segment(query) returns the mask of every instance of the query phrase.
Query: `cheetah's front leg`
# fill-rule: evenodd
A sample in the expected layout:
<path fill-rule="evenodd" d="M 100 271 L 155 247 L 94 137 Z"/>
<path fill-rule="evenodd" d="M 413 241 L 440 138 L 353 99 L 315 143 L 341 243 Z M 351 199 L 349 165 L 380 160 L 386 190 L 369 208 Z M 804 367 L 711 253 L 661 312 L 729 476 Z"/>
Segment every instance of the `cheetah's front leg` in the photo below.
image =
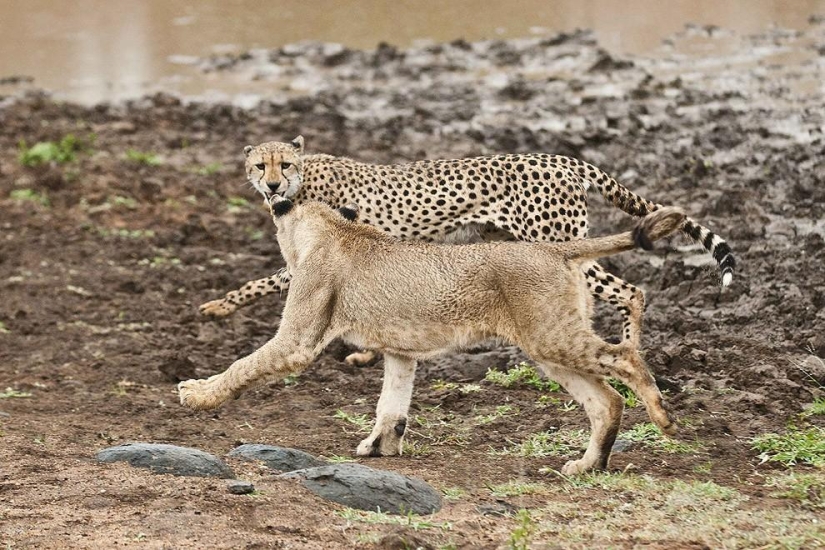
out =
<path fill-rule="evenodd" d="M 289 287 L 291 276 L 285 267 L 268 277 L 247 282 L 240 289 L 228 292 L 224 298 L 203 303 L 199 308 L 201 314 L 214 317 L 223 317 L 231 314 L 239 308 L 248 304 L 260 297 L 276 292 L 286 291 Z"/>

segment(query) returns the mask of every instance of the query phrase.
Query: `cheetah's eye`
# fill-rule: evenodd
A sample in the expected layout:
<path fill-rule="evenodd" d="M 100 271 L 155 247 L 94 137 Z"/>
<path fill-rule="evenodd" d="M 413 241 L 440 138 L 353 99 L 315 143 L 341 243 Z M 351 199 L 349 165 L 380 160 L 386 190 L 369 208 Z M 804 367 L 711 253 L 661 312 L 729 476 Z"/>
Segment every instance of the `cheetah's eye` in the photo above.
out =
<path fill-rule="evenodd" d="M 256 164 L 255 167 L 262 172 L 265 171 L 265 164 L 263 163 L 259 163 L 261 164 Z"/>
<path fill-rule="evenodd" d="M 291 163 L 287 162 L 282 162 L 281 165 L 282 170 L 286 170 L 290 168 L 292 165 Z"/>

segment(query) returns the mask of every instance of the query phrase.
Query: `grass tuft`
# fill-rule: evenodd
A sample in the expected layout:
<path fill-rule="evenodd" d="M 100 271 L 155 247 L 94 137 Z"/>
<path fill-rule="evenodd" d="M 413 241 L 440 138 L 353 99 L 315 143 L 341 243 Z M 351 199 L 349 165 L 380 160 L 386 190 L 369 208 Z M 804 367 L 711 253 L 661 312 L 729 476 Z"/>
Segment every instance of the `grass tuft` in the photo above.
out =
<path fill-rule="evenodd" d="M 536 389 L 540 391 L 558 392 L 561 391 L 561 387 L 557 382 L 542 378 L 535 368 L 526 363 L 522 363 L 517 366 L 512 368 L 505 373 L 494 369 L 489 369 L 485 376 L 485 380 L 503 387 L 509 388 L 517 384 L 522 384 Z"/>
<path fill-rule="evenodd" d="M 19 150 L 18 159 L 23 166 L 33 167 L 51 163 L 62 164 L 72 162 L 77 159 L 77 153 L 84 149 L 84 144 L 73 135 L 69 134 L 62 138 L 59 142 L 53 142 L 49 141 L 39 142 L 29 148 L 25 141 L 21 141 L 18 146 Z"/>
<path fill-rule="evenodd" d="M 642 443 L 645 447 L 655 451 L 660 451 L 672 454 L 683 454 L 694 453 L 702 451 L 704 447 L 700 442 L 686 442 L 674 440 L 662 434 L 659 428 L 651 423 L 641 423 L 628 430 L 619 434 L 618 438 L 630 441 Z"/>
<path fill-rule="evenodd" d="M 357 429 L 355 433 L 369 433 L 373 424 L 369 419 L 367 414 L 360 414 L 360 415 L 348 413 L 340 409 L 338 409 L 333 416 L 335 418 L 346 422 L 351 425 L 356 427 Z"/>
<path fill-rule="evenodd" d="M 32 394 L 28 392 L 20 391 L 14 389 L 8 386 L 3 392 L 0 392 L 0 399 L 15 398 L 27 398 L 32 396 Z"/>
<path fill-rule="evenodd" d="M 825 509 L 825 472 L 821 472 L 805 473 L 789 472 L 782 475 L 768 477 L 766 481 L 766 486 L 778 489 L 770 494 L 774 497 L 795 500 L 805 508 L 814 509 Z"/>
<path fill-rule="evenodd" d="M 548 488 L 544 484 L 519 481 L 508 481 L 507 483 L 495 485 L 486 485 L 493 497 L 502 498 L 532 494 L 544 494 L 548 492 Z"/>
<path fill-rule="evenodd" d="M 126 151 L 126 158 L 133 162 L 149 166 L 158 166 L 164 161 L 156 154 L 149 152 L 144 152 L 132 149 Z"/>
<path fill-rule="evenodd" d="M 452 524 L 448 522 L 436 522 L 410 512 L 405 515 L 393 515 L 381 512 L 363 511 L 348 508 L 334 512 L 339 516 L 348 521 L 371 524 L 381 524 L 398 525 L 410 527 L 414 530 L 436 529 L 447 530 L 452 529 Z"/>
<path fill-rule="evenodd" d="M 582 451 L 588 440 L 588 434 L 583 430 L 561 430 L 556 432 L 542 432 L 533 434 L 520 444 L 515 444 L 511 447 L 500 451 L 492 451 L 493 455 L 516 456 L 535 458 L 541 458 L 550 456 L 557 457 L 570 457 Z"/>
<path fill-rule="evenodd" d="M 792 466 L 801 463 L 817 466 L 825 466 L 825 428 L 814 426 L 804 429 L 791 426 L 785 434 L 767 433 L 752 439 L 752 448 L 761 452 L 759 456 L 761 462 L 778 462 L 786 466 Z"/>
<path fill-rule="evenodd" d="M 805 418 L 812 416 L 825 415 L 825 397 L 819 397 L 810 405 L 805 408 L 801 414 L 802 417 Z"/>

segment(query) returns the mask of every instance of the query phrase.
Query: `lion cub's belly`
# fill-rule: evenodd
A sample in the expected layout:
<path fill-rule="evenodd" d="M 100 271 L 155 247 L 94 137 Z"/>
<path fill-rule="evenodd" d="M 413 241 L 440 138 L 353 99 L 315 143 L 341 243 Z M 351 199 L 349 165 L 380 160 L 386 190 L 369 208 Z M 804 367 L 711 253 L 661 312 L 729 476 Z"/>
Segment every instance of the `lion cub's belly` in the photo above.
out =
<path fill-rule="evenodd" d="M 363 348 L 419 359 L 425 359 L 458 349 L 471 347 L 498 335 L 479 327 L 452 325 L 437 323 L 422 325 L 411 321 L 407 323 L 402 322 L 360 330 L 356 327 L 342 335 L 342 339 L 348 343 Z"/>

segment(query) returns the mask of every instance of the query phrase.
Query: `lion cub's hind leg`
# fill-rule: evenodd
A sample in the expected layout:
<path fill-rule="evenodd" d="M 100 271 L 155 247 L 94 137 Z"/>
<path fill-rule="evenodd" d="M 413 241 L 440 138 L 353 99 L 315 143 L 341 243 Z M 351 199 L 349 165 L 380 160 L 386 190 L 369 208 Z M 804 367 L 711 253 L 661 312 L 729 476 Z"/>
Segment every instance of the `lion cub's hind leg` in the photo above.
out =
<path fill-rule="evenodd" d="M 607 384 L 604 377 L 580 374 L 551 363 L 539 362 L 540 366 L 547 376 L 561 384 L 572 397 L 583 406 L 591 424 L 591 433 L 589 443 L 584 455 L 581 459 L 570 461 L 563 466 L 562 473 L 566 475 L 573 475 L 593 470 L 603 470 L 607 468 L 609 457 L 620 427 L 624 401 L 620 394 Z"/>
<path fill-rule="evenodd" d="M 383 385 L 376 409 L 376 423 L 370 435 L 359 444 L 356 451 L 357 456 L 380 456 L 401 455 L 404 435 L 406 430 L 407 417 L 412 395 L 416 363 L 411 359 L 388 354 L 384 355 L 385 364 Z"/>

